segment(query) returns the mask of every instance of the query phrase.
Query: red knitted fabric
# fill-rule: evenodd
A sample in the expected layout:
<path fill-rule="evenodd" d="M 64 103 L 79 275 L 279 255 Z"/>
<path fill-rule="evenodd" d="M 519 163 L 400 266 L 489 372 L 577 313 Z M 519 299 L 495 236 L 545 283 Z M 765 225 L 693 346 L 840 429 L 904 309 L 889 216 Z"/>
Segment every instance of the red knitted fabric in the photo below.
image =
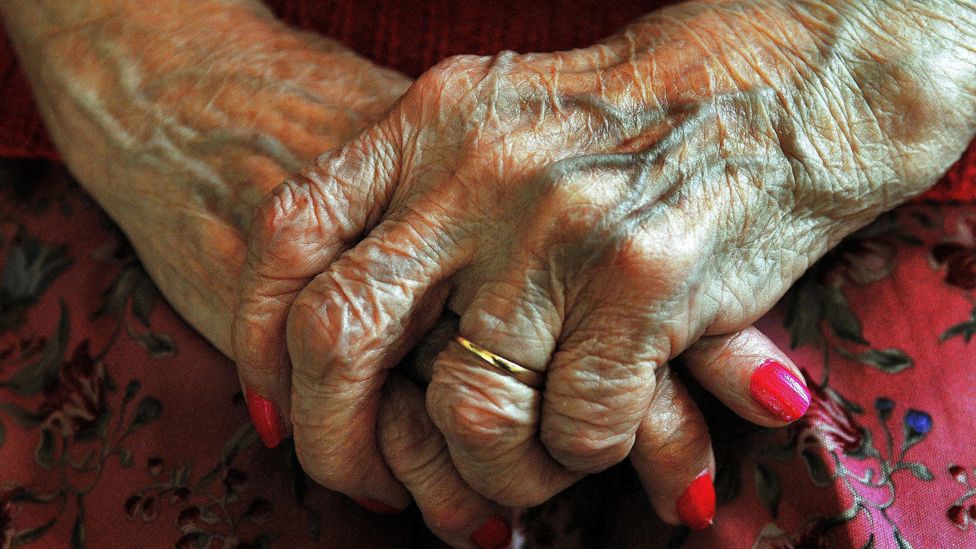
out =
<path fill-rule="evenodd" d="M 320 32 L 336 39 L 376 62 L 416 76 L 444 57 L 461 53 L 488 54 L 507 49 L 523 52 L 556 50 L 585 46 L 615 31 L 629 21 L 667 2 L 626 0 L 613 3 L 613 7 L 595 0 L 553 0 L 538 2 L 507 0 L 484 2 L 448 0 L 266 0 L 285 21 L 295 26 Z M 29 88 L 5 39 L 0 44 L 0 156 L 25 156 L 56 157 L 57 153 L 49 140 L 31 99 Z M 926 197 L 943 201 L 976 201 L 976 145 L 974 141 L 962 159 Z"/>

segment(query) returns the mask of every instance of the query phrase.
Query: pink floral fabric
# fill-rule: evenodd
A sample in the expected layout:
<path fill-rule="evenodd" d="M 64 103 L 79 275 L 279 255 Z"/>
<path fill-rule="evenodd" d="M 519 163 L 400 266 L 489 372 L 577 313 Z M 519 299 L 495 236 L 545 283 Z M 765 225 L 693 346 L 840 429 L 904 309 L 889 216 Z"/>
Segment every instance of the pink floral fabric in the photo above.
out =
<path fill-rule="evenodd" d="M 288 447 L 264 450 L 249 424 L 232 364 L 183 323 L 159 296 L 120 233 L 56 164 L 6 161 L 0 169 L 0 547 L 151 548 L 438 547 L 413 509 L 397 517 L 377 516 L 307 480 Z M 918 203 L 895 210 L 851 237 L 811 269 L 758 325 L 801 365 L 813 390 L 813 402 L 806 416 L 787 429 L 762 429 L 743 422 L 701 393 L 717 448 L 719 508 L 714 528 L 698 533 L 665 526 L 656 519 L 626 464 L 586 480 L 545 505 L 519 514 L 517 543 L 528 548 L 643 547 L 799 548 L 804 547 L 976 547 L 976 446 L 973 442 L 976 387 L 976 205 Z"/>

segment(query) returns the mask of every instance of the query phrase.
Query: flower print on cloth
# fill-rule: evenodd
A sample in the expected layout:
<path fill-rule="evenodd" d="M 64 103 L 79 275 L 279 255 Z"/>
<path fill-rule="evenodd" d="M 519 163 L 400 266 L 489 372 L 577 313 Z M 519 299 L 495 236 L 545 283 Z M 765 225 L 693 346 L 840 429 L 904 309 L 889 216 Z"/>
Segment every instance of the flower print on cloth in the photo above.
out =
<path fill-rule="evenodd" d="M 911 208 L 890 213 L 844 241 L 798 281 L 785 300 L 784 326 L 794 347 L 813 348 L 820 359 L 802 370 L 811 393 L 811 404 L 805 416 L 788 428 L 787 443 L 768 445 L 755 465 L 756 493 L 775 521 L 788 494 L 783 489 L 784 467 L 775 464 L 799 460 L 805 467 L 812 486 L 832 494 L 831 502 L 799 521 L 769 523 L 754 540 L 757 547 L 876 547 L 880 546 L 911 547 L 911 523 L 899 519 L 912 501 L 897 503 L 900 494 L 927 490 L 922 487 L 937 480 L 931 468 L 937 462 L 931 448 L 914 450 L 928 440 L 939 424 L 915 392 L 887 392 L 892 387 L 902 386 L 900 382 L 890 384 L 885 380 L 910 379 L 918 364 L 907 348 L 893 347 L 910 340 L 894 338 L 887 328 L 898 323 L 895 319 L 865 314 L 864 310 L 906 313 L 899 309 L 884 309 L 875 301 L 865 301 L 857 294 L 880 295 L 889 279 L 903 277 L 901 259 L 920 256 L 915 250 L 926 251 L 925 244 L 943 236 L 939 230 L 944 212 L 927 205 L 916 205 Z M 865 380 L 857 390 L 846 380 Z M 812 494 L 790 482 L 791 489 Z M 893 305 L 905 307 L 901 297 Z M 920 262 L 908 260 L 913 270 Z M 867 339 L 885 343 L 873 346 Z"/>
<path fill-rule="evenodd" d="M 960 216 L 956 223 L 956 231 L 954 235 L 934 246 L 931 251 L 930 258 L 934 268 L 945 270 L 945 282 L 949 285 L 962 290 L 973 304 L 973 308 L 968 318 L 947 328 L 941 335 L 940 340 L 945 341 L 958 337 L 968 344 L 976 334 L 976 214 L 967 216 Z"/>
<path fill-rule="evenodd" d="M 881 396 L 875 400 L 874 411 L 881 428 L 881 435 L 876 443 L 874 433 L 860 424 L 849 407 L 841 405 L 821 387 L 816 386 L 804 371 L 812 396 L 809 412 L 789 429 L 789 441 L 785 448 L 768 450 L 767 455 L 775 460 L 793 448 L 806 464 L 810 478 L 815 486 L 823 488 L 843 488 L 842 493 L 846 492 L 846 508 L 831 516 L 815 517 L 791 534 L 774 523 L 766 526 L 753 547 L 832 547 L 832 531 L 864 516 L 869 527 L 865 544 L 889 540 L 899 547 L 909 546 L 898 524 L 891 517 L 887 510 L 895 503 L 897 490 L 895 477 L 909 473 L 915 482 L 931 482 L 934 476 L 927 465 L 908 457 L 909 450 L 925 440 L 935 425 L 929 413 L 916 409 L 907 409 L 901 417 L 900 444 L 895 444 L 898 437 L 890 426 L 897 407 L 893 399 Z M 775 519 L 781 495 L 778 475 L 772 467 L 758 463 L 756 479 L 760 498 Z"/>
<path fill-rule="evenodd" d="M 857 450 L 862 446 L 866 435 L 865 429 L 857 424 L 853 414 L 846 408 L 830 397 L 826 390 L 811 379 L 809 373 L 803 370 L 804 377 L 811 394 L 811 402 L 806 414 L 789 426 L 790 436 L 796 444 L 798 451 L 802 454 L 818 447 L 830 452 L 839 451 L 845 454 Z"/>
<path fill-rule="evenodd" d="M 29 204 L 6 191 L 0 169 L 0 396 L 0 548 L 227 547 L 372 549 L 439 547 L 414 510 L 395 517 L 373 515 L 344 497 L 316 486 L 305 474 L 287 444 L 270 451 L 254 441 L 232 365 L 174 315 L 111 223 L 73 186 L 18 185 Z M 656 519 L 634 471 L 622 465 L 591 477 L 516 520 L 518 549 L 599 547 L 848 548 L 976 546 L 976 449 L 969 440 L 976 429 L 976 401 L 959 396 L 976 385 L 976 358 L 964 344 L 976 299 L 976 292 L 946 280 L 951 269 L 961 273 L 960 246 L 970 249 L 975 206 L 911 204 L 881 218 L 831 252 L 757 325 L 805 371 L 813 399 L 807 415 L 788 429 L 761 429 L 736 418 L 718 402 L 702 401 L 715 449 L 719 509 L 713 528 L 697 533 L 670 527 Z"/>
<path fill-rule="evenodd" d="M 948 520 L 961 530 L 966 531 L 971 529 L 976 530 L 976 482 L 976 468 L 968 468 L 954 464 L 949 466 L 947 471 L 949 475 L 963 487 L 963 493 L 946 509 L 946 516 Z"/>
<path fill-rule="evenodd" d="M 882 216 L 872 224 L 846 238 L 842 245 L 828 253 L 820 263 L 817 274 L 818 281 L 825 286 L 837 288 L 849 285 L 866 286 L 890 277 L 897 265 L 897 245 L 913 239 L 901 229 L 896 213 L 889 213 Z"/>
<path fill-rule="evenodd" d="M 72 263 L 63 246 L 43 242 L 34 237 L 23 229 L 19 229 L 13 236 L 14 242 L 7 253 L 0 281 L 0 332 L 16 328 L 23 324 L 26 312 L 37 302 L 47 289 Z"/>
<path fill-rule="evenodd" d="M 945 270 L 945 280 L 947 284 L 965 290 L 976 290 L 976 216 L 961 216 L 957 222 L 957 231 L 955 235 L 933 247 L 931 251 L 931 259 L 936 267 Z"/>
<path fill-rule="evenodd" d="M 0 549 L 7 549 L 11 546 L 14 535 L 13 518 L 12 520 L 13 508 L 12 497 L 14 493 L 14 489 L 0 490 Z"/>
<path fill-rule="evenodd" d="M 304 473 L 286 444 L 276 451 L 263 449 L 248 422 L 233 365 L 190 328 L 164 301 L 119 230 L 60 169 L 4 168 L 0 162 L 0 547 L 95 549 L 100 547 L 193 548 L 356 547 L 402 547 L 421 522 L 390 519 L 386 524 L 345 497 L 316 486 Z M 51 177 L 33 178 L 39 172 Z"/>
<path fill-rule="evenodd" d="M 216 464 L 203 474 L 195 475 L 192 463 L 188 462 L 181 465 L 167 468 L 163 459 L 155 456 L 148 459 L 146 466 L 148 482 L 125 499 L 123 506 L 126 516 L 132 522 L 153 523 L 168 506 L 179 510 L 174 523 L 177 529 L 175 547 L 181 549 L 213 546 L 226 547 L 269 547 L 276 535 L 261 528 L 272 516 L 274 508 L 272 503 L 267 497 L 251 494 L 252 488 L 248 472 L 237 467 L 244 456 L 254 453 L 258 437 L 251 423 L 245 423 L 234 432 L 224 444 Z M 317 528 L 317 510 L 306 506 L 305 511 L 309 519 L 308 528 Z M 294 478 L 297 483 L 306 481 L 303 476 Z M 299 469 L 294 469 L 293 473 L 303 475 Z"/>
<path fill-rule="evenodd" d="M 92 359 L 87 338 L 77 346 L 71 359 L 63 363 L 56 381 L 44 389 L 43 394 L 44 399 L 37 413 L 41 423 L 41 428 L 54 430 L 64 437 L 70 438 L 93 429 L 106 411 L 106 370 L 103 362 Z"/>
<path fill-rule="evenodd" d="M 904 419 L 905 435 L 905 440 L 909 446 L 926 435 L 932 428 L 932 419 L 930 415 L 924 412 L 916 410 L 909 410 L 905 415 Z"/>
<path fill-rule="evenodd" d="M 68 529 L 71 547 L 86 547 L 89 496 L 98 489 L 111 467 L 131 468 L 137 432 L 158 420 L 162 414 L 162 402 L 143 391 L 141 383 L 132 378 L 122 391 L 113 381 L 105 357 L 117 346 L 119 328 L 109 337 L 100 337 L 101 352 L 92 353 L 92 339 L 74 334 L 79 327 L 84 331 L 99 310 L 77 310 L 73 301 L 62 294 L 52 295 L 56 284 L 69 274 L 77 258 L 69 245 L 48 240 L 53 232 L 44 229 L 41 220 L 55 218 L 89 204 L 85 198 L 67 191 L 68 179 L 54 178 L 61 187 L 34 189 L 22 197 L 24 208 L 11 207 L 19 202 L 0 181 L 3 207 L 0 211 L 0 252 L 4 261 L 0 286 L 0 330 L 5 342 L 0 349 L 0 451 L 5 450 L 10 437 L 17 436 L 21 444 L 33 439 L 31 460 L 36 469 L 25 471 L 14 461 L 1 458 L 0 479 L 0 526 L 5 544 L 15 547 L 46 538 L 55 529 Z M 60 208 L 45 207 L 44 193 L 60 197 Z M 54 320 L 54 327 L 36 334 L 38 318 L 48 325 Z M 142 299 L 137 309 L 151 311 L 151 299 Z M 101 289 L 95 286 L 88 291 L 100 298 Z M 91 227 L 76 227 L 84 235 Z M 118 240 L 105 233 L 105 241 Z M 137 342 L 139 333 L 128 331 Z M 131 316 L 123 309 L 117 316 Z M 67 233 L 54 233 L 56 239 Z M 16 227 L 10 235 L 6 228 Z"/>
<path fill-rule="evenodd" d="M 898 266 L 896 249 L 900 246 L 919 244 L 919 239 L 908 231 L 897 212 L 889 212 L 870 225 L 849 236 L 811 268 L 793 286 L 782 301 L 785 311 L 784 324 L 790 335 L 790 345 L 794 348 L 809 346 L 820 348 L 824 353 L 834 350 L 843 357 L 889 373 L 897 373 L 914 366 L 914 361 L 904 350 L 894 347 L 876 347 L 864 336 L 864 322 L 852 306 L 847 294 L 883 282 L 890 278 Z M 833 396 L 839 396 L 836 390 L 821 382 L 827 392 Z M 823 379 L 829 378 L 829 362 L 825 361 Z M 840 398 L 840 402 L 849 403 L 846 399 Z"/>

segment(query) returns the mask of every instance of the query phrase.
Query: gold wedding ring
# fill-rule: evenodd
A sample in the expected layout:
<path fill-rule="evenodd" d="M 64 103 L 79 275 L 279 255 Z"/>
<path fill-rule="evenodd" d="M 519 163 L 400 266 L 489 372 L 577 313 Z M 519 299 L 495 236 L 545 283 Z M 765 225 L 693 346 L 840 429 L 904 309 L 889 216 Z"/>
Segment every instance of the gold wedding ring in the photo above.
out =
<path fill-rule="evenodd" d="M 481 347 L 467 339 L 461 336 L 455 336 L 454 340 L 467 350 L 476 355 L 484 361 L 526 385 L 535 389 L 540 389 L 544 386 L 545 378 L 543 374 L 523 367 L 505 358 L 495 354 Z"/>

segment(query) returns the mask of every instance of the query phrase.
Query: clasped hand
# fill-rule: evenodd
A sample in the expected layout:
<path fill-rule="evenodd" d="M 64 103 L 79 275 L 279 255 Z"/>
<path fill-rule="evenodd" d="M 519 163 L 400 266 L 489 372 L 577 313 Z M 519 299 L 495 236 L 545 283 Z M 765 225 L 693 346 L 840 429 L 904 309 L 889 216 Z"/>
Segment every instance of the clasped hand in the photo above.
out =
<path fill-rule="evenodd" d="M 581 477 L 630 457 L 660 517 L 706 527 L 715 506 L 709 475 L 715 470 L 706 424 L 667 362 L 684 351 L 690 374 L 738 414 L 761 425 L 780 426 L 802 414 L 809 399 L 797 368 L 761 334 L 749 328 L 830 245 L 917 190 L 896 187 L 886 162 L 865 169 L 864 153 L 850 146 L 850 122 L 872 116 L 872 105 L 827 68 L 770 61 L 747 63 L 748 46 L 723 56 L 660 21 L 649 20 L 596 47 L 564 53 L 451 58 L 424 74 L 379 122 L 287 180 L 262 202 L 253 220 L 234 333 L 234 350 L 248 395 L 285 422 L 304 468 L 317 482 L 354 497 L 401 509 L 413 493 L 433 530 L 450 542 L 464 546 L 472 529 L 501 506 L 536 506 Z M 544 389 L 532 389 L 452 342 L 436 356 L 426 393 L 391 370 L 436 322 L 445 308 L 460 316 L 460 335 L 545 377 Z M 826 92 L 838 94 L 844 113 L 834 103 L 813 100 Z"/>

